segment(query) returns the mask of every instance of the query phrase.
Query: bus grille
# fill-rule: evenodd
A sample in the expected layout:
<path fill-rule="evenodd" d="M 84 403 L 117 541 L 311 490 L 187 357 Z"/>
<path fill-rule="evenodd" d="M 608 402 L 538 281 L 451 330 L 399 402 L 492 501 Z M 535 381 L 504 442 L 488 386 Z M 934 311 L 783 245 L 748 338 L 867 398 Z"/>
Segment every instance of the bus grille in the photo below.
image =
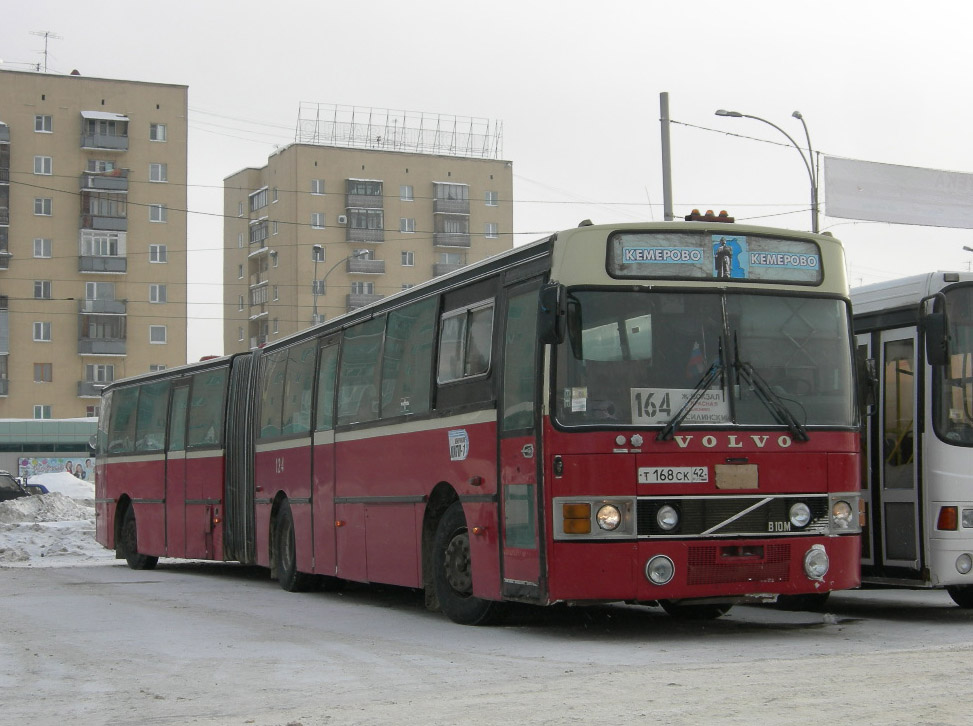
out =
<path fill-rule="evenodd" d="M 736 553 L 740 548 L 721 546 L 693 546 L 688 549 L 688 584 L 695 585 L 759 582 L 774 583 L 787 582 L 789 578 L 790 545 L 786 543 L 762 546 L 763 556 L 751 554 L 741 556 Z"/>

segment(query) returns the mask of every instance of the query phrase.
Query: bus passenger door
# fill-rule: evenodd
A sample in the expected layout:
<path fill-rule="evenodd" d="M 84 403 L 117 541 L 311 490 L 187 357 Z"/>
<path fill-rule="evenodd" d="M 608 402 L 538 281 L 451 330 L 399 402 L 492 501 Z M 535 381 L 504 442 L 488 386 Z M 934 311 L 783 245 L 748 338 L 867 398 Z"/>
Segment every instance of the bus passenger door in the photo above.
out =
<path fill-rule="evenodd" d="M 920 556 L 920 507 L 916 464 L 917 460 L 916 417 L 918 412 L 916 397 L 919 389 L 916 368 L 916 336 L 914 328 L 881 332 L 880 339 L 880 401 L 879 405 L 880 491 L 872 492 L 873 498 L 877 493 L 880 500 L 876 505 L 881 507 L 881 555 L 885 566 L 918 569 Z"/>
<path fill-rule="evenodd" d="M 311 494 L 313 530 L 314 570 L 316 574 L 334 575 L 337 571 L 335 511 L 335 445 L 334 422 L 335 387 L 339 346 L 339 335 L 323 342 L 318 355 L 317 368 L 315 419 L 313 434 L 312 488 Z"/>
<path fill-rule="evenodd" d="M 874 535 L 874 514 L 872 490 L 875 482 L 875 471 L 871 456 L 877 423 L 877 416 L 872 415 L 863 418 L 861 438 L 861 494 L 865 517 L 865 523 L 862 528 L 861 541 L 861 562 L 864 567 L 875 565 L 874 543 L 872 539 Z M 865 360 L 874 357 L 871 333 L 856 334 L 857 360 Z M 859 388 L 868 385 L 864 378 L 864 371 L 859 371 Z"/>
<path fill-rule="evenodd" d="M 174 386 L 171 391 L 166 458 L 166 531 L 167 553 L 168 557 L 186 557 L 186 532 L 185 528 L 186 516 L 186 450 L 185 443 L 186 421 L 189 388 L 188 383 Z"/>
<path fill-rule="evenodd" d="M 502 376 L 498 424 L 499 438 L 499 485 L 501 544 L 501 593 L 506 597 L 541 599 L 543 595 L 541 558 L 543 511 L 540 506 L 541 456 L 539 435 L 540 417 L 538 398 L 540 379 L 536 330 L 539 280 L 508 288 L 504 328 Z"/>

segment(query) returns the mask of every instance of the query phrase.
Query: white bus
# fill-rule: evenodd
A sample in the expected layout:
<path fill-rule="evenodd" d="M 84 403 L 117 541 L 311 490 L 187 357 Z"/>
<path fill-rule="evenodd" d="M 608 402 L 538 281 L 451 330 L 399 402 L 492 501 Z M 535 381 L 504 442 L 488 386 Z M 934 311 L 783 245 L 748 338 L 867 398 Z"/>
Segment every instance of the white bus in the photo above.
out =
<path fill-rule="evenodd" d="M 973 608 L 973 272 L 934 272 L 852 289 L 852 298 L 859 357 L 876 361 L 870 383 L 878 395 L 876 408 L 863 431 L 862 493 L 867 513 L 862 542 L 862 581 L 866 584 L 928 588 L 943 587 L 960 607 Z"/>

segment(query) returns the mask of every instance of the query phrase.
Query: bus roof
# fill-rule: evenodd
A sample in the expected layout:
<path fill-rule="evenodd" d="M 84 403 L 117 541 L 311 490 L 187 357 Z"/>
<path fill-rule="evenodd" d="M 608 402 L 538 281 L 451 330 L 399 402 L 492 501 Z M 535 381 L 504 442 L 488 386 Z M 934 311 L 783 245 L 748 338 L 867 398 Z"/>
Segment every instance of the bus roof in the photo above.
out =
<path fill-rule="evenodd" d="M 934 271 L 853 288 L 851 293 L 854 315 L 865 314 L 879 311 L 913 307 L 919 303 L 922 298 L 935 293 L 949 284 L 973 281 L 973 272 Z"/>

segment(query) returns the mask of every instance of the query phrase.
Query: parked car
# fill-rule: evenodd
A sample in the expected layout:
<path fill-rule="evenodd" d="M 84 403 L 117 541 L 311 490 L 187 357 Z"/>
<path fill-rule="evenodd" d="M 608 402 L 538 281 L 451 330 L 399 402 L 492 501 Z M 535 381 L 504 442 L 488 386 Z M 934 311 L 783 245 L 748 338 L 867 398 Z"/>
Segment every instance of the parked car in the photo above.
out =
<path fill-rule="evenodd" d="M 22 497 L 29 496 L 29 492 L 22 486 L 18 480 L 9 473 L 5 471 L 0 471 L 0 501 L 4 501 Z"/>
<path fill-rule="evenodd" d="M 49 493 L 47 487 L 41 484 L 33 484 L 28 481 L 23 484 L 23 486 L 29 494 L 34 495 L 40 495 Z"/>

